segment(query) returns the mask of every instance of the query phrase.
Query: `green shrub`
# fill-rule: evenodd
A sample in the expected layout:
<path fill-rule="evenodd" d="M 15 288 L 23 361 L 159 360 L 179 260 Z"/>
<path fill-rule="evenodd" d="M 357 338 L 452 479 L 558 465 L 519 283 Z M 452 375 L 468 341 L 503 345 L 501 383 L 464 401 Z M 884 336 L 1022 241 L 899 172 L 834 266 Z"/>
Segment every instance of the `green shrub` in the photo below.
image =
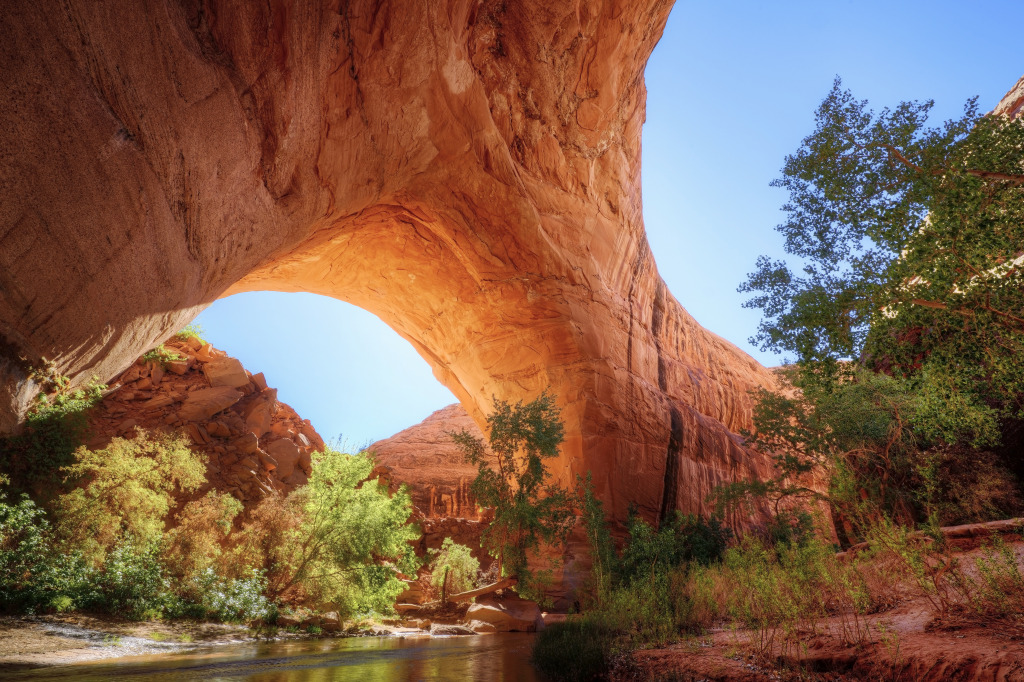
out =
<path fill-rule="evenodd" d="M 695 515 L 686 515 L 676 512 L 672 519 L 656 529 L 633 512 L 627 520 L 628 541 L 617 564 L 617 580 L 621 583 L 627 583 L 648 575 L 665 575 L 672 569 L 692 562 L 707 565 L 720 560 L 732 535 L 731 530 L 724 527 L 717 518 L 707 520 Z"/>
<path fill-rule="evenodd" d="M 93 573 L 77 551 L 66 552 L 59 550 L 43 510 L 24 495 L 15 505 L 8 502 L 5 495 L 0 494 L 0 609 L 17 612 L 66 611 L 80 606 L 91 599 Z"/>
<path fill-rule="evenodd" d="M 448 594 L 463 592 L 473 588 L 480 567 L 477 559 L 472 556 L 470 548 L 464 545 L 453 542 L 451 538 L 447 536 L 444 540 L 440 549 L 432 551 L 433 557 L 432 562 L 431 583 L 442 592 L 442 602 L 446 602 Z"/>
<path fill-rule="evenodd" d="M 597 618 L 589 616 L 571 616 L 564 622 L 549 625 L 537 635 L 530 660 L 540 673 L 546 677 L 553 679 L 583 682 L 603 678 L 610 669 L 616 649 L 616 634 Z"/>
<path fill-rule="evenodd" d="M 350 455 L 326 448 L 323 452 L 313 453 L 313 471 L 308 484 L 287 497 L 267 496 L 250 515 L 250 520 L 240 535 L 235 555 L 241 565 L 266 571 L 269 595 L 276 599 L 284 596 L 317 607 L 339 611 L 342 615 L 391 612 L 396 597 L 407 587 L 397 574 L 414 575 L 419 563 L 409 542 L 421 537 L 419 529 L 408 522 L 412 506 L 411 499 L 403 487 L 393 495 L 377 479 L 367 480 L 374 468 L 373 459 L 367 454 Z"/>
<path fill-rule="evenodd" d="M 80 447 L 75 453 L 75 462 L 63 469 L 68 481 L 82 481 L 82 485 L 59 497 L 55 503 L 58 530 L 66 542 L 77 548 L 90 560 L 99 564 L 107 550 L 126 534 L 133 535 L 140 544 L 147 545 L 160 539 L 163 534 L 166 516 L 175 503 L 174 494 L 181 491 L 187 492 L 197 489 L 205 480 L 205 465 L 200 456 L 189 448 L 186 441 L 181 436 L 153 435 L 141 431 L 132 439 L 114 438 L 106 448 L 95 450 Z"/>
<path fill-rule="evenodd" d="M 193 323 L 191 323 L 175 334 L 174 338 L 181 341 L 186 341 L 192 338 L 195 338 L 204 345 L 208 342 L 203 338 L 204 331 L 201 325 Z"/>
<path fill-rule="evenodd" d="M 231 623 L 264 623 L 271 622 L 277 617 L 277 607 L 265 595 L 268 583 L 262 573 L 252 570 L 247 577 L 228 579 L 219 576 L 212 568 L 208 568 L 193 577 L 185 587 L 187 595 L 180 608 L 184 615 L 199 619 Z"/>
<path fill-rule="evenodd" d="M 172 592 L 170 582 L 159 559 L 159 548 L 156 541 L 138 543 L 129 535 L 119 541 L 106 555 L 101 569 L 98 573 L 96 583 L 98 593 L 93 603 L 88 605 L 95 609 L 123 616 L 133 620 L 144 620 L 160 618 L 167 612 L 174 613 L 181 609 L 178 599 Z"/>
<path fill-rule="evenodd" d="M 145 353 L 142 357 L 143 361 L 159 363 L 161 366 L 165 367 L 172 362 L 184 361 L 186 358 L 174 350 L 168 349 L 161 345 Z"/>

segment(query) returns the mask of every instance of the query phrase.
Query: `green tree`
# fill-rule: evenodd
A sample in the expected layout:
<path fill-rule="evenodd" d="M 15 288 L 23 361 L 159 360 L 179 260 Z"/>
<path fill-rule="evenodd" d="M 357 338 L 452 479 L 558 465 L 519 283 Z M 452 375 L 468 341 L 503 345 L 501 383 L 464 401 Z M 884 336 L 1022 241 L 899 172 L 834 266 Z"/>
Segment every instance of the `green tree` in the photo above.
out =
<path fill-rule="evenodd" d="M 769 481 L 733 484 L 717 492 L 721 502 L 756 497 L 772 501 L 779 515 L 796 497 L 826 499 L 838 513 L 849 536 L 882 513 L 910 522 L 927 517 L 931 523 L 977 520 L 1020 505 L 1012 478 L 988 448 L 998 443 L 1004 420 L 1024 417 L 1024 365 L 1017 360 L 1024 347 L 1024 256 L 1024 124 L 997 116 L 980 116 L 972 99 L 959 119 L 929 127 L 930 102 L 909 102 L 875 113 L 837 82 L 816 113 L 816 129 L 784 163 L 783 176 L 772 184 L 788 190 L 787 219 L 777 227 L 798 267 L 763 257 L 740 290 L 754 295 L 746 304 L 765 313 L 754 341 L 766 349 L 795 354 L 796 363 L 784 373 L 797 393 L 759 392 L 749 443 L 775 456 L 777 476 Z M 823 468 L 831 477 L 828 491 L 808 485 L 807 473 Z"/>
<path fill-rule="evenodd" d="M 490 554 L 498 560 L 499 574 L 517 576 L 525 589 L 530 590 L 535 579 L 528 567 L 528 554 L 543 542 L 551 544 L 563 543 L 574 523 L 574 496 L 567 490 L 549 482 L 544 460 L 556 457 L 564 435 L 564 428 L 554 399 L 545 392 L 532 402 L 512 404 L 494 398 L 494 411 L 487 418 L 489 429 L 489 449 L 494 458 L 488 456 L 488 445 L 465 431 L 450 434 L 468 462 L 478 467 L 478 474 L 470 486 L 479 505 L 494 509 L 494 519 L 483 535 L 483 541 Z M 498 466 L 492 469 L 492 461 Z"/>
<path fill-rule="evenodd" d="M 140 432 L 133 439 L 114 438 L 106 448 L 91 451 L 83 446 L 75 451 L 75 462 L 63 469 L 68 481 L 78 486 L 56 499 L 55 504 L 58 531 L 69 545 L 78 548 L 91 561 L 99 565 L 109 549 L 125 536 L 130 536 L 138 546 L 147 546 L 163 537 L 166 515 L 175 504 L 175 493 L 194 491 L 205 482 L 205 462 L 181 436 Z"/>
<path fill-rule="evenodd" d="M 446 603 L 449 594 L 463 592 L 473 588 L 480 567 L 477 559 L 473 557 L 469 547 L 455 542 L 450 537 L 446 537 L 438 550 L 432 550 L 433 558 L 432 562 L 431 583 L 437 588 L 441 590 L 441 603 Z"/>
<path fill-rule="evenodd" d="M 744 305 L 763 310 L 765 316 L 753 341 L 765 349 L 794 353 L 806 385 L 813 381 L 832 383 L 861 366 L 908 380 L 919 397 L 909 418 L 920 436 L 936 441 L 992 444 L 998 436 L 997 418 L 1022 416 L 1024 405 L 1024 364 L 1018 360 L 1024 348 L 1024 124 L 997 116 L 979 116 L 975 100 L 967 103 L 963 117 L 930 128 L 927 122 L 932 102 L 908 102 L 876 113 L 843 89 L 838 79 L 816 113 L 816 129 L 784 163 L 783 176 L 772 184 L 788 190 L 787 219 L 776 229 L 785 236 L 785 248 L 800 264 L 797 273 L 785 262 L 762 257 L 741 290 L 755 295 Z"/>
<path fill-rule="evenodd" d="M 373 459 L 366 453 L 352 455 L 325 448 L 323 452 L 314 453 L 312 473 L 308 484 L 284 499 L 269 497 L 253 512 L 253 520 L 243 533 L 238 556 L 250 566 L 266 571 L 271 595 L 276 597 L 297 589 L 302 599 L 317 607 L 337 610 L 344 614 L 390 611 L 396 598 L 406 587 L 397 574 L 413 574 L 419 565 L 410 542 L 420 538 L 420 529 L 408 523 L 412 507 L 411 499 L 403 487 L 392 496 L 385 485 L 376 479 L 369 479 L 374 467 Z"/>

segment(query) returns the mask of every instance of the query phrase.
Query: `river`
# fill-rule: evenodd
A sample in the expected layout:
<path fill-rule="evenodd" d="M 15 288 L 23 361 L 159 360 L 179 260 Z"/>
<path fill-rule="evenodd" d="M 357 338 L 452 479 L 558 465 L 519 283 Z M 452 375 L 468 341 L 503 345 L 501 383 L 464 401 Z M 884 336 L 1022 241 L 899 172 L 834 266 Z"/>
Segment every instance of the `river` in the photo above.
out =
<path fill-rule="evenodd" d="M 401 682 L 412 680 L 483 680 L 499 682 L 534 682 L 538 679 L 529 661 L 534 634 L 500 634 L 494 635 L 427 638 L 367 637 L 222 645 L 166 654 L 138 656 L 4 674 L 4 680 L 72 680 L 79 681 L 136 680 L 198 682 L 215 682 L 221 680 L 264 682 Z"/>

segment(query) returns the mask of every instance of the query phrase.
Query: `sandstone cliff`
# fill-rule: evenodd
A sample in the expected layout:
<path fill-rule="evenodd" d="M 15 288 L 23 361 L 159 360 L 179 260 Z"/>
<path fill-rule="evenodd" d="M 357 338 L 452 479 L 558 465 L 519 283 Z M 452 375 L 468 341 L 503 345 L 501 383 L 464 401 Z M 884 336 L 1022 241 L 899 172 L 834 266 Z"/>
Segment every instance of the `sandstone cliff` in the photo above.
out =
<path fill-rule="evenodd" d="M 479 520 L 481 511 L 477 507 L 469 491 L 469 485 L 477 474 L 476 467 L 466 463 L 448 433 L 465 430 L 478 438 L 483 438 L 480 429 L 459 404 L 453 404 L 433 413 L 422 422 L 406 429 L 391 437 L 372 444 L 368 449 L 375 454 L 377 464 L 386 469 L 387 477 L 396 483 L 407 485 L 419 515 L 425 518 L 453 517 Z"/>
<path fill-rule="evenodd" d="M 27 370 L 49 358 L 63 375 L 110 380 L 217 297 L 248 290 L 307 291 L 340 298 L 372 311 L 411 343 L 479 424 L 492 398 L 529 399 L 548 387 L 558 398 L 567 427 L 563 455 L 552 469 L 562 484 L 589 470 L 610 512 L 620 520 L 633 502 L 651 519 L 677 508 L 698 511 L 716 483 L 766 473 L 765 459 L 744 450 L 735 433 L 750 423 L 749 389 L 773 382 L 770 373 L 736 347 L 700 327 L 665 288 L 644 235 L 640 190 L 640 137 L 645 98 L 643 70 L 671 8 L 666 0 L 579 2 L 556 0 L 397 3 L 210 0 L 60 3 L 53 0 L 12 0 L 0 6 L 5 38 L 0 43 L 0 192 L 0 430 L 14 428 L 35 388 Z"/>

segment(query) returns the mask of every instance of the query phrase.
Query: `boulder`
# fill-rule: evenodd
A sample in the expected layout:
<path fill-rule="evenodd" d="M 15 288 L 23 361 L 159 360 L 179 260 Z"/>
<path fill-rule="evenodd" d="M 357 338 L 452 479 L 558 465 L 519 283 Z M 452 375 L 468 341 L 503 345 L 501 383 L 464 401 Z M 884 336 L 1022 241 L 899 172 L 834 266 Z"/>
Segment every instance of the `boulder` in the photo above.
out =
<path fill-rule="evenodd" d="M 245 426 L 255 435 L 261 438 L 270 431 L 273 424 L 273 417 L 278 407 L 276 389 L 268 389 L 261 392 L 245 409 Z"/>
<path fill-rule="evenodd" d="M 449 636 L 472 635 L 476 634 L 473 630 L 466 626 L 461 624 L 447 624 L 433 623 L 430 627 L 430 634 L 433 636 Z"/>
<path fill-rule="evenodd" d="M 277 476 L 284 479 L 292 475 L 295 470 L 301 454 L 298 447 L 289 439 L 282 438 L 272 442 L 265 449 L 267 454 L 274 458 L 277 463 Z"/>
<path fill-rule="evenodd" d="M 178 413 L 180 419 L 184 421 L 206 421 L 219 412 L 237 403 L 243 394 L 239 391 L 232 387 L 222 386 L 194 391 L 188 394 Z"/>
<path fill-rule="evenodd" d="M 398 614 L 403 615 L 418 612 L 421 608 L 420 604 L 408 603 L 397 603 L 394 608 Z"/>
<path fill-rule="evenodd" d="M 492 623 L 476 620 L 474 620 L 468 623 L 468 627 L 475 633 L 480 634 L 486 634 L 498 632 L 497 627 Z"/>
<path fill-rule="evenodd" d="M 173 404 L 174 400 L 173 396 L 166 394 L 156 396 L 148 400 L 141 404 L 142 409 L 148 409 L 165 407 Z"/>
<path fill-rule="evenodd" d="M 237 358 L 227 357 L 212 360 L 204 364 L 203 371 L 211 387 L 226 386 L 238 388 L 249 384 L 249 378 L 243 366 Z"/>
<path fill-rule="evenodd" d="M 258 450 L 256 453 L 264 469 L 269 472 L 276 470 L 278 468 L 278 464 L 276 460 L 265 452 Z"/>
<path fill-rule="evenodd" d="M 238 451 L 244 454 L 255 454 L 259 449 L 259 440 L 253 433 L 247 433 L 232 442 L 238 449 Z"/>
<path fill-rule="evenodd" d="M 506 598 L 499 601 L 480 598 L 484 603 L 471 604 L 466 615 L 467 619 L 493 624 L 499 632 L 534 632 L 543 627 L 543 622 L 540 609 L 536 602 L 517 598 Z"/>

